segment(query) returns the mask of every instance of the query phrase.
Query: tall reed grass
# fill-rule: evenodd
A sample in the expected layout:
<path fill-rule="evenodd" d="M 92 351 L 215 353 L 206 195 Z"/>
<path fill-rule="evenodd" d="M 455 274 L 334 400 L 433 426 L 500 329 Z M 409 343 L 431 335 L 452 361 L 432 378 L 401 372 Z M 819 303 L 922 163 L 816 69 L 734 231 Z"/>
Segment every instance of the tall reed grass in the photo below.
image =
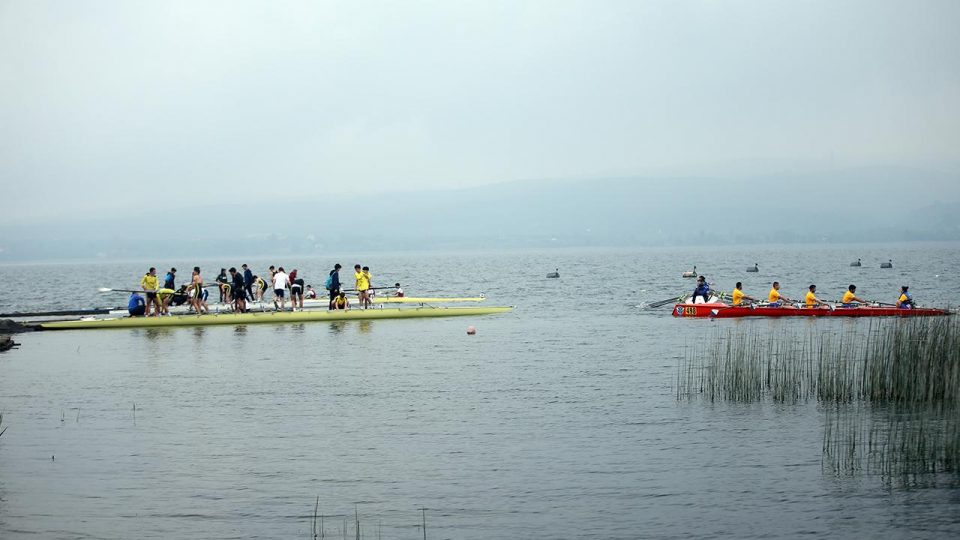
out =
<path fill-rule="evenodd" d="M 676 382 L 677 399 L 688 399 L 699 396 L 709 400 L 752 402 L 768 399 L 786 403 L 812 399 L 827 403 L 848 403 L 858 399 L 874 403 L 960 403 L 960 317 L 942 317 L 864 321 L 844 321 L 840 328 L 818 326 L 832 321 L 804 321 L 803 328 L 791 325 L 772 333 L 756 326 L 717 329 L 709 339 L 687 349 L 678 367 Z"/>
<path fill-rule="evenodd" d="M 711 401 L 796 403 L 815 399 L 824 409 L 823 468 L 835 475 L 876 474 L 887 480 L 911 484 L 940 473 L 950 473 L 953 480 L 960 481 L 960 317 L 942 317 L 841 322 L 805 321 L 803 325 L 788 324 L 773 332 L 766 331 L 767 326 L 741 325 L 714 330 L 710 339 L 687 349 L 678 367 L 676 386 L 678 400 L 702 398 Z"/>

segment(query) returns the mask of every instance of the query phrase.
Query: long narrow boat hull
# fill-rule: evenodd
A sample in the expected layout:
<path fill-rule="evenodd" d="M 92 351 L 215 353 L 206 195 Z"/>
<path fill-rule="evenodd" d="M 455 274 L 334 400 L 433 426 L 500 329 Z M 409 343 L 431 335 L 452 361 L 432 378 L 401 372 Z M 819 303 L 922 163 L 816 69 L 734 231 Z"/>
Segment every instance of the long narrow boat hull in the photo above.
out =
<path fill-rule="evenodd" d="M 278 323 L 293 323 L 323 321 L 364 320 L 441 317 L 490 315 L 510 311 L 512 307 L 420 307 L 414 308 L 327 310 L 268 312 L 231 313 L 200 315 L 187 315 L 160 317 L 124 317 L 76 320 L 39 323 L 37 328 L 47 330 L 95 329 L 108 328 L 142 328 L 165 327 L 221 325 L 236 325 Z"/>
<path fill-rule="evenodd" d="M 726 304 L 707 303 L 703 304 L 676 304 L 673 311 L 673 317 L 690 318 L 732 318 L 755 317 L 888 317 L 893 316 L 902 317 L 933 316 L 948 315 L 949 311 L 932 308 L 923 308 L 903 309 L 894 307 L 872 306 L 865 306 L 849 308 L 838 307 L 831 309 L 827 307 L 809 308 L 800 308 L 793 306 L 772 307 L 768 306 L 731 306 Z"/>
<path fill-rule="evenodd" d="M 447 298 L 437 297 L 398 297 L 387 296 L 383 297 L 375 297 L 370 304 L 377 306 L 387 304 L 437 304 L 475 302 L 484 302 L 486 297 L 451 297 Z M 247 308 L 252 311 L 259 311 L 274 310 L 273 299 L 261 301 L 247 301 Z M 327 309 L 329 302 L 327 297 L 313 299 L 304 299 L 304 309 Z M 230 313 L 234 310 L 231 305 L 212 302 L 209 306 L 211 312 L 218 313 Z M 192 308 L 187 304 L 177 306 L 169 306 L 171 315 L 186 315 L 192 313 Z M 112 316 L 126 316 L 129 312 L 124 308 L 110 309 L 107 313 Z M 351 306 L 360 307 L 360 301 L 354 297 L 350 297 Z M 286 306 L 290 307 L 291 301 L 287 297 Z"/>

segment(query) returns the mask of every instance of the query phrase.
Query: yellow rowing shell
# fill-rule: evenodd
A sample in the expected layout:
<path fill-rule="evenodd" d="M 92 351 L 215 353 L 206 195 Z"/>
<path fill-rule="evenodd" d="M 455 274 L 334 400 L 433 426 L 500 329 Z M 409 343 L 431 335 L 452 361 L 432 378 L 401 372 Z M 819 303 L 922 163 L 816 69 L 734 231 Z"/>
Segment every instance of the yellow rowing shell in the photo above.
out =
<path fill-rule="evenodd" d="M 490 315 L 510 311 L 513 307 L 418 307 L 413 308 L 363 309 L 284 312 L 259 312 L 198 315 L 185 315 L 162 317 L 122 317 L 39 323 L 37 328 L 47 330 L 93 329 L 106 328 L 142 328 L 192 326 L 311 322 L 319 321 L 366 320 Z"/>

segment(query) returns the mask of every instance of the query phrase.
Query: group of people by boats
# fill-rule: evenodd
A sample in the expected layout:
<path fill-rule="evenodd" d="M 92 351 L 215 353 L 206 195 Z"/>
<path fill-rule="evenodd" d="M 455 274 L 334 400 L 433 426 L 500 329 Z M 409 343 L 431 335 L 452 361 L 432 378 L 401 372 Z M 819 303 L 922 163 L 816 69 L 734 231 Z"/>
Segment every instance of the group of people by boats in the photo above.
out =
<path fill-rule="evenodd" d="M 266 291 L 272 289 L 274 308 L 279 311 L 284 311 L 289 297 L 291 311 L 304 310 L 304 299 L 318 299 L 318 294 L 311 284 L 306 284 L 298 269 L 294 269 L 288 274 L 283 267 L 271 265 L 263 276 L 255 274 L 247 264 L 242 264 L 239 270 L 235 267 L 223 268 L 212 283 L 205 283 L 200 267 L 194 266 L 188 283 L 176 287 L 177 269 L 172 267 L 165 275 L 162 284 L 155 267 L 150 267 L 139 283 L 141 290 L 132 291 L 128 304 L 128 310 L 131 316 L 153 316 L 170 315 L 170 307 L 188 304 L 191 311 L 200 314 L 209 313 L 208 288 L 217 287 L 220 303 L 232 305 L 234 311 L 241 313 L 249 311 L 248 302 L 263 302 Z M 328 295 L 328 309 L 350 309 L 351 305 L 346 293 L 350 291 L 356 291 L 360 308 L 369 308 L 373 303 L 376 288 L 369 267 L 358 264 L 354 266 L 355 289 L 346 289 L 340 279 L 341 266 L 338 262 L 329 272 L 324 285 Z M 402 297 L 404 293 L 399 283 L 395 283 L 393 295 Z"/>
<path fill-rule="evenodd" d="M 836 307 L 851 308 L 876 303 L 860 298 L 857 294 L 857 288 L 855 284 L 850 284 L 839 302 L 824 300 L 818 296 L 817 287 L 814 283 L 809 286 L 803 300 L 794 300 L 787 297 L 780 292 L 781 287 L 779 281 L 774 281 L 765 301 L 748 296 L 743 290 L 741 282 L 736 282 L 732 295 L 732 306 L 761 305 L 772 307 L 780 307 L 792 304 L 798 304 L 805 308 Z M 694 304 L 710 302 L 716 295 L 707 283 L 705 276 L 701 275 L 697 278 L 697 285 L 689 301 Z M 901 309 L 911 309 L 915 307 L 914 301 L 908 286 L 902 286 L 898 297 L 893 305 Z"/>

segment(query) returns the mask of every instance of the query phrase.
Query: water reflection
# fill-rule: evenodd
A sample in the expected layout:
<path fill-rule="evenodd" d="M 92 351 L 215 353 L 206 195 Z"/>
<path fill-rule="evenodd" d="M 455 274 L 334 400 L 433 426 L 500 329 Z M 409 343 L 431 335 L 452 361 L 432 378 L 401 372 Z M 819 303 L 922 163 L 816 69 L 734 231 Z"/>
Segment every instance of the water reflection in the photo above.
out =
<path fill-rule="evenodd" d="M 330 333 L 334 335 L 342 334 L 346 326 L 346 321 L 334 321 L 329 323 Z"/>
<path fill-rule="evenodd" d="M 372 333 L 373 326 L 373 322 L 368 320 L 360 320 L 359 323 L 359 330 L 361 334 L 368 334 Z"/>

